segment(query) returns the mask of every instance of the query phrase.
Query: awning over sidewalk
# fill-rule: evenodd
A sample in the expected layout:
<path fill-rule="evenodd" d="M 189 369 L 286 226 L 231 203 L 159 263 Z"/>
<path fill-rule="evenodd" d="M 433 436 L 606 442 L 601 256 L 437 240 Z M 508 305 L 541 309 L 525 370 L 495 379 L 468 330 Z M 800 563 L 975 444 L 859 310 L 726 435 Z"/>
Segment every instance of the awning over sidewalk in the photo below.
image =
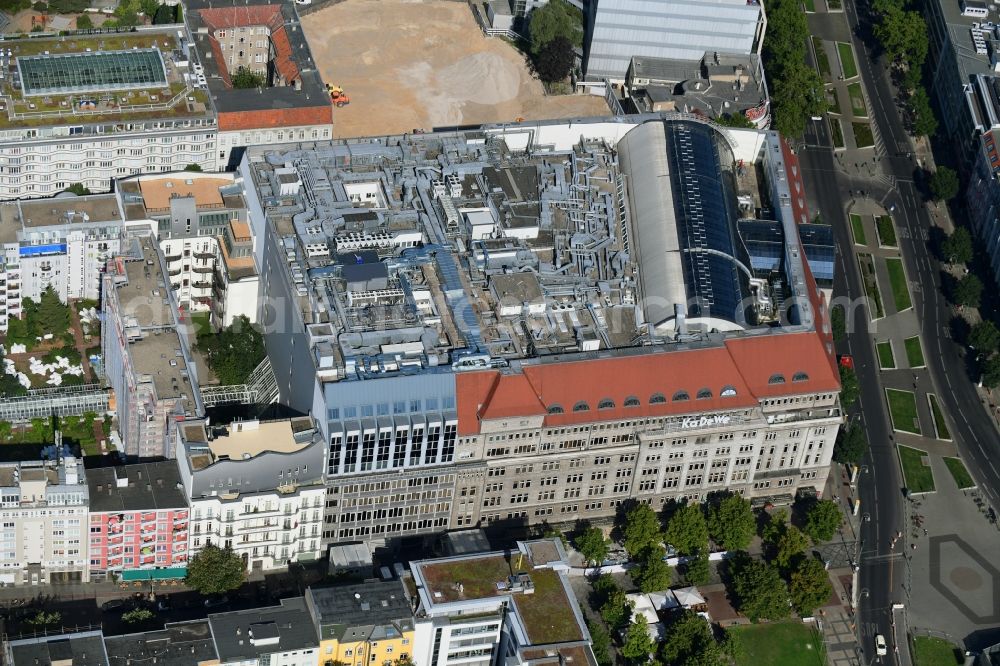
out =
<path fill-rule="evenodd" d="M 187 572 L 186 567 L 179 567 L 175 568 L 145 569 L 122 571 L 121 578 L 122 581 L 162 580 L 167 580 L 184 578 Z"/>

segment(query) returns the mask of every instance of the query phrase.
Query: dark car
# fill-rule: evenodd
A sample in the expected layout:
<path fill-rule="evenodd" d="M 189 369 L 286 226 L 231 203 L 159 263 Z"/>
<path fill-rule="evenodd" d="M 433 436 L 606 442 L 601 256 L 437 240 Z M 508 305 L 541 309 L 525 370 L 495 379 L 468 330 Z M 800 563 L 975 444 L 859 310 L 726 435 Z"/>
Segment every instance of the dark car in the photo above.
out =
<path fill-rule="evenodd" d="M 126 601 L 121 599 L 113 599 L 106 602 L 101 605 L 101 611 L 106 612 L 123 611 L 127 606 Z"/>
<path fill-rule="evenodd" d="M 157 611 L 162 612 L 171 611 L 172 607 L 171 601 L 169 597 L 162 597 L 157 600 L 156 607 Z"/>
<path fill-rule="evenodd" d="M 228 597 L 223 595 L 223 596 L 210 597 L 205 600 L 204 605 L 205 608 L 214 608 L 226 605 L 229 601 Z"/>

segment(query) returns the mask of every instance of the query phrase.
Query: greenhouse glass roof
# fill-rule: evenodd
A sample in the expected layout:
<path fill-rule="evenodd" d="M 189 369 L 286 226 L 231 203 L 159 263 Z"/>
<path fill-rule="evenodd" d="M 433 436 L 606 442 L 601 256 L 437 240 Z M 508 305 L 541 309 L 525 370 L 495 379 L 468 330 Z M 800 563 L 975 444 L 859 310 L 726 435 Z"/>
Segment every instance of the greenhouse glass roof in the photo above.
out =
<path fill-rule="evenodd" d="M 89 52 L 66 54 L 17 57 L 17 65 L 24 95 L 63 94 L 113 91 L 167 86 L 166 71 L 160 51 L 156 49 L 136 49 L 125 51 Z"/>

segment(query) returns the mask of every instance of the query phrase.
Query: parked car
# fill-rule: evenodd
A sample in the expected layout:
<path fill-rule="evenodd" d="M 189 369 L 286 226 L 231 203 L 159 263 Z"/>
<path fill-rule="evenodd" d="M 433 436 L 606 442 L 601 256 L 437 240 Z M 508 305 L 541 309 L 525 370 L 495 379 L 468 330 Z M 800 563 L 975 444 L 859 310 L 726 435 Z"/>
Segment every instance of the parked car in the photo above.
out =
<path fill-rule="evenodd" d="M 229 600 L 227 596 L 223 595 L 222 596 L 210 597 L 205 600 L 204 605 L 205 608 L 216 608 L 228 604 Z"/>
<path fill-rule="evenodd" d="M 875 640 L 876 656 L 887 656 L 887 647 L 885 639 L 883 635 L 880 634 L 875 636 Z"/>
<path fill-rule="evenodd" d="M 106 602 L 101 605 L 101 611 L 106 612 L 123 611 L 127 606 L 126 601 L 121 599 L 113 599 Z"/>
<path fill-rule="evenodd" d="M 162 597 L 157 600 L 156 607 L 157 611 L 162 612 L 171 611 L 172 607 L 171 601 L 169 597 Z"/>

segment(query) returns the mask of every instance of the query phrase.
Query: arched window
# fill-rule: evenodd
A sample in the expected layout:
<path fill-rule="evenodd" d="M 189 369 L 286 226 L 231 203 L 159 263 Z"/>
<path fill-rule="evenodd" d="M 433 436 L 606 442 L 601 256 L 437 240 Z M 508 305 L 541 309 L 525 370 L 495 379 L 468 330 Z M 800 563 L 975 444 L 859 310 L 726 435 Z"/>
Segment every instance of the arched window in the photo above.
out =
<path fill-rule="evenodd" d="M 666 397 L 661 393 L 655 393 L 650 397 L 649 402 L 651 404 L 662 404 L 667 402 Z"/>
<path fill-rule="evenodd" d="M 794 374 L 792 381 L 795 382 L 803 382 L 809 380 L 809 376 L 806 372 L 799 371 Z"/>
<path fill-rule="evenodd" d="M 698 391 L 697 395 L 697 399 L 707 399 L 713 397 L 712 391 L 707 388 L 703 388 Z"/>
<path fill-rule="evenodd" d="M 641 405 L 641 401 L 635 396 L 627 396 L 623 404 L 625 408 L 634 407 L 638 407 Z"/>
<path fill-rule="evenodd" d="M 564 409 L 561 405 L 557 404 L 553 404 L 548 407 L 548 414 L 560 414 L 564 413 Z"/>
<path fill-rule="evenodd" d="M 720 397 L 731 397 L 737 395 L 737 391 L 734 387 L 730 385 L 725 385 L 720 393 Z"/>
<path fill-rule="evenodd" d="M 589 406 L 585 401 L 581 401 L 576 403 L 573 408 L 573 412 L 583 412 L 591 410 Z"/>
<path fill-rule="evenodd" d="M 685 391 L 677 391 L 673 396 L 673 401 L 675 402 L 682 401 L 686 401 L 690 399 L 689 394 Z"/>
<path fill-rule="evenodd" d="M 772 385 L 777 384 L 783 384 L 787 382 L 783 374 L 774 374 L 769 378 L 768 383 Z"/>
<path fill-rule="evenodd" d="M 609 398 L 604 398 L 599 402 L 598 407 L 599 410 L 614 409 L 615 405 L 614 401 Z"/>

